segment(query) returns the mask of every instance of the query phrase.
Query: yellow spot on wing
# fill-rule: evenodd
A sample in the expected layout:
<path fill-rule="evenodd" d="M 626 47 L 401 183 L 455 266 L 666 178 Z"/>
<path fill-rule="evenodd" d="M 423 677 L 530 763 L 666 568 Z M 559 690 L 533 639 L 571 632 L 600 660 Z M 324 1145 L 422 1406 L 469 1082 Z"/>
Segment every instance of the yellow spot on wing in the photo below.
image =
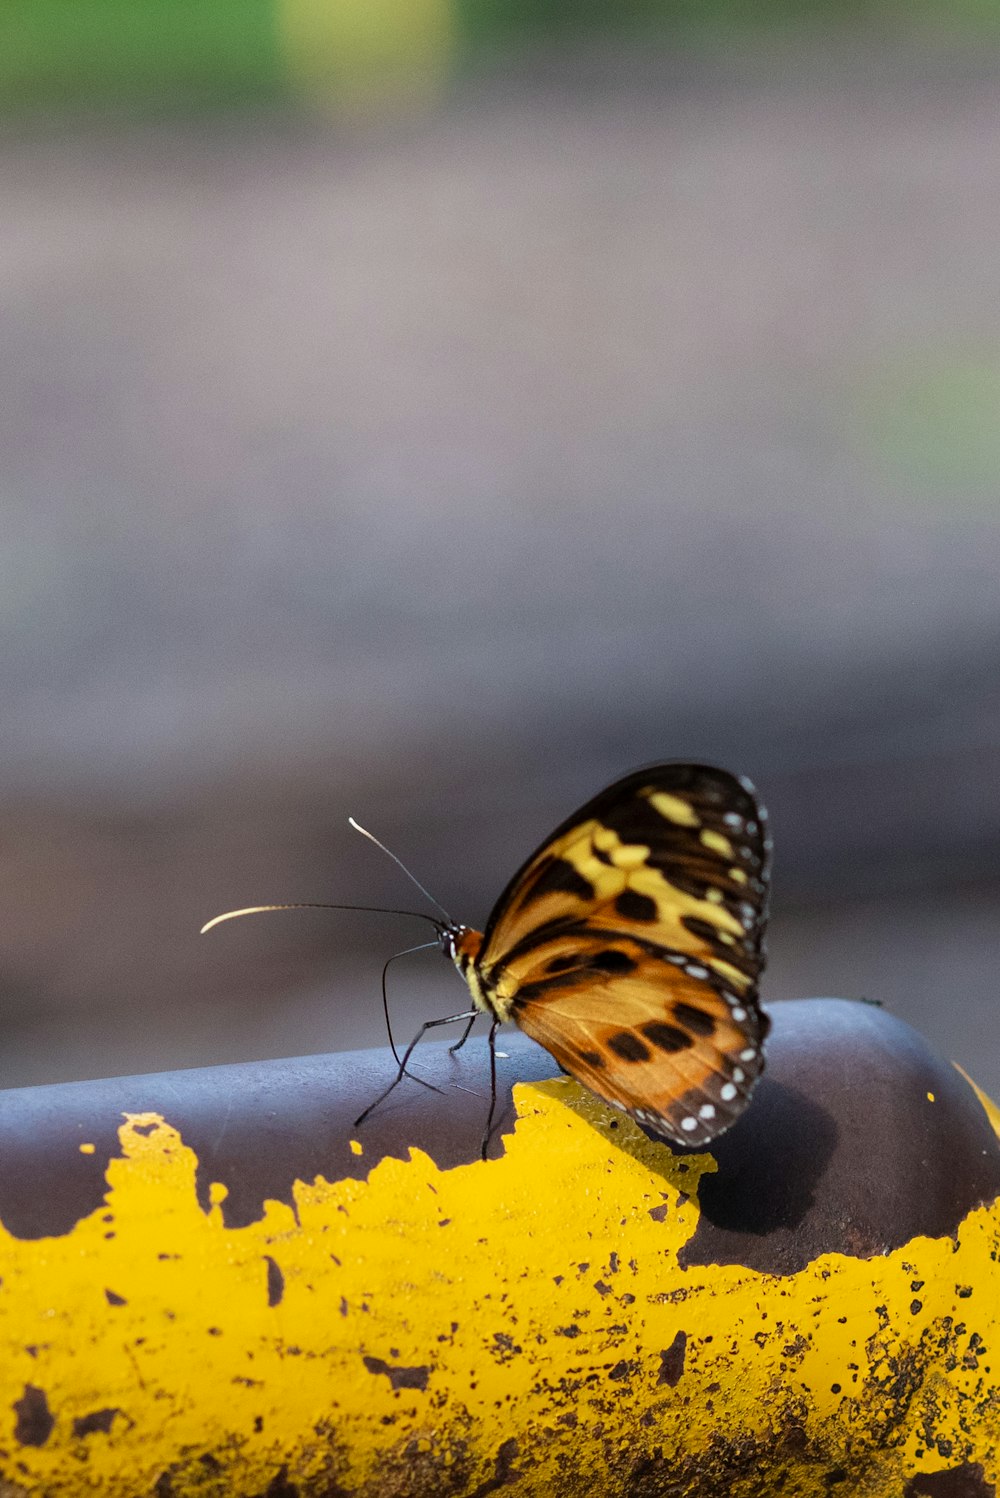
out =
<path fill-rule="evenodd" d="M 713 956 L 705 959 L 709 966 L 727 983 L 736 987 L 738 991 L 745 992 L 749 985 L 749 979 L 745 973 L 720 958 Z M 723 934 L 721 939 L 725 939 Z"/>
<path fill-rule="evenodd" d="M 638 868 L 645 864 L 650 852 L 649 846 L 629 844 L 622 844 L 611 852 L 611 856 L 616 867 L 623 870 L 629 870 Z"/>
<path fill-rule="evenodd" d="M 737 868 L 731 868 L 729 871 L 729 877 L 736 882 L 740 884 L 746 884 L 748 881 L 748 876 L 744 870 Z"/>
<path fill-rule="evenodd" d="M 734 849 L 729 839 L 720 833 L 710 830 L 703 830 L 700 834 L 700 840 L 703 845 L 713 851 L 717 852 L 724 857 L 730 859 L 734 857 Z"/>
<path fill-rule="evenodd" d="M 666 819 L 678 825 L 695 827 L 700 825 L 699 819 L 690 803 L 667 792 L 651 792 L 647 798 L 652 806 Z"/>

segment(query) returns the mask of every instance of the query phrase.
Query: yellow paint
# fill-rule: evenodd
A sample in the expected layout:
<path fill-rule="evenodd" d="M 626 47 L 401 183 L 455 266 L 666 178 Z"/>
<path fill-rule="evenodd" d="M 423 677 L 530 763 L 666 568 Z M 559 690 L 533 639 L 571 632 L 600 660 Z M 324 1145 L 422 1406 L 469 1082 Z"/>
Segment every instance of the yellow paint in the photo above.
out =
<path fill-rule="evenodd" d="M 435 99 L 449 71 L 455 40 L 455 15 L 451 0 L 277 0 L 276 20 L 281 46 L 296 88 L 321 108 L 342 115 L 380 114 Z"/>
<path fill-rule="evenodd" d="M 359 1156 L 363 1155 L 363 1147 L 360 1141 L 352 1139 L 349 1144 L 351 1151 L 355 1156 Z"/>
<path fill-rule="evenodd" d="M 976 1094 L 988 1117 L 996 1133 L 1000 1136 L 1000 1109 L 972 1080 L 958 1063 L 952 1063 Z"/>
<path fill-rule="evenodd" d="M 625 1494 L 634 1464 L 659 1453 L 699 1486 L 698 1473 L 720 1471 L 733 1498 L 756 1498 L 786 1474 L 782 1492 L 826 1498 L 828 1470 L 842 1466 L 851 1498 L 898 1498 L 910 1474 L 981 1461 L 987 1482 L 998 1481 L 1000 1308 L 994 1286 L 1000 1229 L 997 1203 L 968 1214 L 955 1239 L 916 1239 L 893 1254 L 867 1261 L 831 1254 L 782 1279 L 738 1267 L 682 1269 L 677 1256 L 699 1223 L 698 1182 L 715 1167 L 709 1154 L 678 1158 L 568 1079 L 515 1088 L 516 1125 L 501 1159 L 442 1170 L 423 1152 L 377 1162 L 365 1180 L 297 1182 L 292 1207 L 269 1200 L 258 1223 L 229 1229 L 221 1214 L 226 1187 L 212 1184 L 207 1214 L 196 1198 L 196 1157 L 168 1121 L 152 1113 L 125 1117 L 104 1205 L 61 1237 L 22 1242 L 0 1229 L 0 1485 L 0 1493 L 130 1498 L 155 1491 L 210 1498 L 263 1494 L 279 1473 L 302 1494 L 469 1494 L 506 1471 L 505 1496 L 584 1498 L 599 1471 L 603 1498 Z M 43 1391 L 55 1425 L 42 1446 L 16 1444 L 14 1406 L 28 1386 Z M 74 1421 L 114 1409 L 109 1428 L 74 1435 Z M 925 1429 L 942 1445 L 927 1451 Z M 276 1276 L 283 1293 L 268 1304 Z"/>
<path fill-rule="evenodd" d="M 96 1147 L 94 1143 L 88 1142 L 84 1142 L 79 1145 L 79 1152 L 85 1155 L 91 1155 L 95 1153 Z"/>
<path fill-rule="evenodd" d="M 735 856 L 733 846 L 730 840 L 722 834 L 711 830 L 703 830 L 699 836 L 700 843 L 712 851 L 719 853 L 722 857 L 731 859 Z"/>
<path fill-rule="evenodd" d="M 933 1103 L 936 1101 L 935 1094 L 929 1090 L 926 1095 L 929 1102 Z"/>
<path fill-rule="evenodd" d="M 690 803 L 667 792 L 653 792 L 648 795 L 649 803 L 666 819 L 678 825 L 696 827 L 700 825 L 699 819 Z"/>

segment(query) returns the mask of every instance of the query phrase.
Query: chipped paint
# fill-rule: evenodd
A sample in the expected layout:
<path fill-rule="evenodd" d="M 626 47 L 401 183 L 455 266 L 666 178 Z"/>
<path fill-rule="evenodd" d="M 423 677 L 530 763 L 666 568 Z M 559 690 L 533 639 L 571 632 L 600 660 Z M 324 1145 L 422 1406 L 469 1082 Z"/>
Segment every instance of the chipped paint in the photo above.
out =
<path fill-rule="evenodd" d="M 225 1226 L 225 1186 L 212 1185 L 206 1213 L 196 1196 L 196 1155 L 158 1113 L 126 1115 L 104 1205 L 64 1235 L 28 1241 L 0 1233 L 0 1493 L 225 1498 L 231 1495 L 548 1494 L 591 1494 L 599 1471 L 602 1494 L 760 1494 L 764 1472 L 768 1490 L 894 1498 L 926 1474 L 976 1470 L 986 1493 L 999 1477 L 1000 1413 L 996 1271 L 1000 1232 L 997 1203 L 970 1212 L 953 1238 L 920 1238 L 874 1260 L 829 1254 L 784 1277 L 735 1266 L 681 1266 L 678 1256 L 699 1223 L 699 1183 L 716 1168 L 709 1154 L 678 1157 L 568 1080 L 515 1087 L 517 1121 L 502 1158 L 441 1170 L 425 1152 L 375 1162 L 367 1178 L 297 1183 L 293 1207 L 269 1200 L 258 1223 Z"/>

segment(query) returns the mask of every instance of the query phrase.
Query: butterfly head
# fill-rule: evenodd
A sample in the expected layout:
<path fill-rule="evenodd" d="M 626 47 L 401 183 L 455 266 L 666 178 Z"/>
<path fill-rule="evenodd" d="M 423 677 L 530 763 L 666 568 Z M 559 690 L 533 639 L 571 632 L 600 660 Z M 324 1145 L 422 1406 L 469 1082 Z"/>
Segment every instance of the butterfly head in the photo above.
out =
<path fill-rule="evenodd" d="M 464 975 L 477 956 L 482 944 L 482 933 L 460 924 L 450 923 L 439 927 L 439 934 L 443 952 L 450 958 Z"/>
<path fill-rule="evenodd" d="M 508 1009 L 497 1002 L 496 995 L 488 993 L 477 965 L 477 960 L 484 941 L 483 932 L 455 923 L 441 926 L 439 933 L 443 952 L 450 957 L 467 984 L 475 1007 L 485 1013 L 491 1014 L 494 1018 L 503 1019 L 508 1017 Z"/>

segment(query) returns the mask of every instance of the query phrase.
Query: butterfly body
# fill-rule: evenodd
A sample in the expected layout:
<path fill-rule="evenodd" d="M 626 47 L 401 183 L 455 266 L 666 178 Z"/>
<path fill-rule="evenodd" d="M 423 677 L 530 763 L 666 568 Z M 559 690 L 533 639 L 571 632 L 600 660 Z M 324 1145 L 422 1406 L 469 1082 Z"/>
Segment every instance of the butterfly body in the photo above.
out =
<path fill-rule="evenodd" d="M 762 970 L 769 848 L 763 811 L 750 784 L 709 766 L 667 763 L 634 773 L 606 789 L 558 828 L 517 872 L 495 905 L 483 932 L 453 924 L 441 928 L 442 944 L 468 985 L 475 1008 L 498 1022 L 510 1020 L 549 1050 L 561 1067 L 610 1103 L 679 1144 L 703 1145 L 730 1126 L 743 1111 L 763 1067 L 762 1045 L 769 1025 L 757 1002 L 757 981 Z"/>

